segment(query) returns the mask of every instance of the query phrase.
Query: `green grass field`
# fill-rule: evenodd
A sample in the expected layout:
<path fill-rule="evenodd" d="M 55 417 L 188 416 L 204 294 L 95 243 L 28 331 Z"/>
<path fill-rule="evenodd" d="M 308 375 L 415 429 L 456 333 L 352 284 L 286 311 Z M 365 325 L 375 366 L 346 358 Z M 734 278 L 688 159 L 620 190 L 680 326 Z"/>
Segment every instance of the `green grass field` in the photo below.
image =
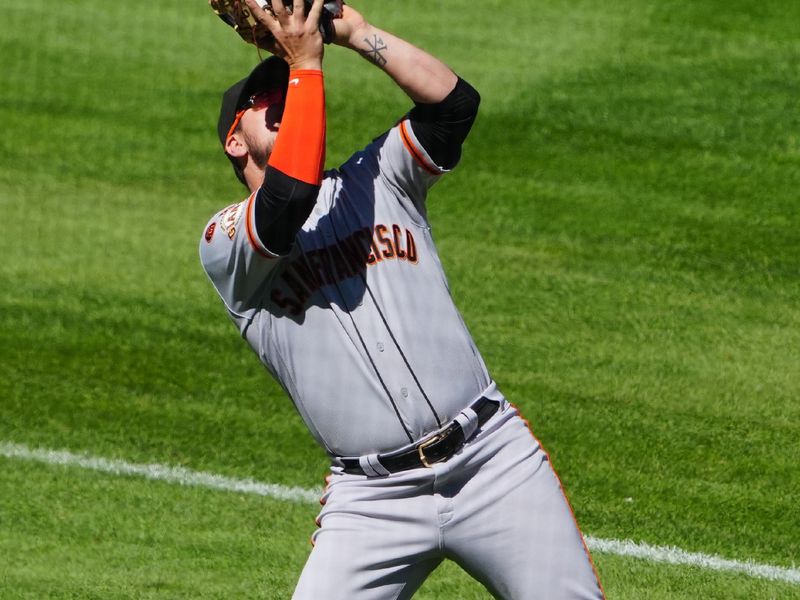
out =
<path fill-rule="evenodd" d="M 483 105 L 460 166 L 431 192 L 430 215 L 455 298 L 500 388 L 519 406 L 554 459 L 584 533 L 793 569 L 800 561 L 800 34 L 800 2 L 770 0 L 627 0 L 613 4 L 598 0 L 393 2 L 352 1 L 369 18 L 440 56 L 482 92 Z M 220 93 L 254 66 L 257 56 L 212 15 L 202 0 L 156 3 L 32 2 L 4 7 L 0 36 L 0 206 L 5 223 L 0 240 L 0 441 L 140 463 L 156 463 L 303 488 L 321 488 L 326 462 L 288 402 L 235 332 L 198 263 L 197 243 L 210 214 L 243 196 L 214 134 Z M 0 599 L 288 598 L 310 547 L 314 505 L 45 464 L 0 456 Z M 674 598 L 800 599 L 799 584 L 596 552 L 595 559 L 609 599 Z M 327 48 L 328 166 L 334 166 L 394 122 L 409 106 L 403 96 L 376 68 L 338 48 Z M 489 595 L 453 565 L 446 564 L 420 590 L 419 599 L 484 599 Z"/>

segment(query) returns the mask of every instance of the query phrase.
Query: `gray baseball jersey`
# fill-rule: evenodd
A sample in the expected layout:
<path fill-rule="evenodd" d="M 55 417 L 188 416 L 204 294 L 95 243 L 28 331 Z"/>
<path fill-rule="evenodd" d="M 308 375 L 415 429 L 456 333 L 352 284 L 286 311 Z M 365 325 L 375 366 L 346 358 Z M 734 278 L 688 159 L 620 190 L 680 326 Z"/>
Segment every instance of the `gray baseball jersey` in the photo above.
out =
<path fill-rule="evenodd" d="M 315 438 L 331 456 L 358 456 L 397 449 L 446 424 L 491 385 L 487 369 L 451 297 L 427 219 L 425 201 L 428 190 L 442 173 L 419 143 L 406 119 L 334 170 L 326 173 L 314 209 L 302 228 L 289 255 L 277 256 L 268 251 L 269 240 L 260 240 L 253 223 L 254 195 L 217 213 L 209 223 L 200 244 L 201 262 L 243 336 L 285 390 Z"/>
<path fill-rule="evenodd" d="M 426 192 L 442 173 L 422 148 L 405 120 L 324 177 L 314 210 L 297 235 L 288 256 L 273 255 L 254 227 L 255 195 L 218 213 L 209 223 L 199 246 L 203 265 L 243 336 L 287 392 L 314 436 L 332 456 L 361 457 L 400 448 L 447 424 L 480 395 L 498 401 L 500 408 L 454 456 L 431 466 L 375 477 L 350 474 L 334 461 L 313 541 L 314 547 L 293 596 L 295 600 L 409 599 L 429 573 L 446 557 L 455 560 L 498 598 L 597 599 L 603 595 L 579 531 L 548 459 L 517 413 L 496 388 L 452 300 L 426 217 Z"/>

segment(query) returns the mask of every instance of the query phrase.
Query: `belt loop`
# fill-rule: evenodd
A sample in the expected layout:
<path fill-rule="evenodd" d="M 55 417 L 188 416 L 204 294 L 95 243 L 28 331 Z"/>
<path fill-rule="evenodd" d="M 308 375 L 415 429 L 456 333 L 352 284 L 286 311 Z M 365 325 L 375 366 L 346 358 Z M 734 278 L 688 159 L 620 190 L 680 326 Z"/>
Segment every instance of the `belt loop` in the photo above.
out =
<path fill-rule="evenodd" d="M 470 406 L 460 412 L 455 418 L 455 420 L 461 427 L 463 431 L 465 441 L 469 440 L 473 436 L 479 425 L 477 413 Z"/>
<path fill-rule="evenodd" d="M 369 477 L 373 477 L 389 475 L 391 473 L 378 461 L 378 455 L 376 453 L 359 457 L 359 465 L 365 474 Z"/>

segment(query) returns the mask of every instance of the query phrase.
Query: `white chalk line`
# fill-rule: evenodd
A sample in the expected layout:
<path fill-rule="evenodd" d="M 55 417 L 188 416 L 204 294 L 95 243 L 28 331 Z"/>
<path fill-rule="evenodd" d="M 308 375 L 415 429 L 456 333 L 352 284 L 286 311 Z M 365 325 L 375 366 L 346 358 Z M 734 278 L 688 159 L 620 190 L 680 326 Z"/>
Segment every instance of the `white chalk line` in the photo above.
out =
<path fill-rule="evenodd" d="M 119 460 L 115 460 L 41 448 L 33 449 L 23 445 L 5 442 L 0 442 L 0 456 L 35 461 L 49 464 L 76 467 L 117 475 L 132 475 L 163 482 L 257 495 L 295 502 L 318 502 L 322 492 L 295 487 L 263 483 L 248 479 L 236 479 L 216 474 L 189 470 L 184 468 L 158 464 L 134 464 Z"/>
<path fill-rule="evenodd" d="M 260 482 L 250 479 L 237 479 L 216 474 L 159 464 L 136 464 L 123 461 L 40 448 L 30 448 L 24 445 L 8 442 L 0 442 L 0 456 L 8 458 L 34 461 L 48 464 L 75 467 L 117 475 L 130 475 L 163 482 L 257 495 L 293 502 L 318 503 L 321 491 Z M 675 547 L 653 546 L 628 540 L 603 539 L 585 535 L 586 543 L 593 552 L 641 559 L 649 562 L 691 566 L 708 570 L 734 572 L 757 578 L 800 584 L 800 570 L 750 562 L 727 559 L 718 556 L 686 551 Z"/>

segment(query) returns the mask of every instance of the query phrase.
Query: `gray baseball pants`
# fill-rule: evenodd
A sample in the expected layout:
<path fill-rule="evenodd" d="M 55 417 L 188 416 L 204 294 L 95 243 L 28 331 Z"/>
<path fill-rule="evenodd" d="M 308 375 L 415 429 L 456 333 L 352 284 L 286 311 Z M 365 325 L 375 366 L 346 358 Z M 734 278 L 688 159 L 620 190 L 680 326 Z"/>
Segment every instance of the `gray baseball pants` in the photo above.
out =
<path fill-rule="evenodd" d="M 428 575 L 446 558 L 453 560 L 497 597 L 507 600 L 603 599 L 603 593 L 580 532 L 549 459 L 513 406 L 505 402 L 500 409 L 455 456 L 430 468 L 412 470 L 375 478 L 345 474 L 335 467 L 329 477 L 312 549 L 293 596 L 294 600 L 395 600 L 411 598 Z"/>

